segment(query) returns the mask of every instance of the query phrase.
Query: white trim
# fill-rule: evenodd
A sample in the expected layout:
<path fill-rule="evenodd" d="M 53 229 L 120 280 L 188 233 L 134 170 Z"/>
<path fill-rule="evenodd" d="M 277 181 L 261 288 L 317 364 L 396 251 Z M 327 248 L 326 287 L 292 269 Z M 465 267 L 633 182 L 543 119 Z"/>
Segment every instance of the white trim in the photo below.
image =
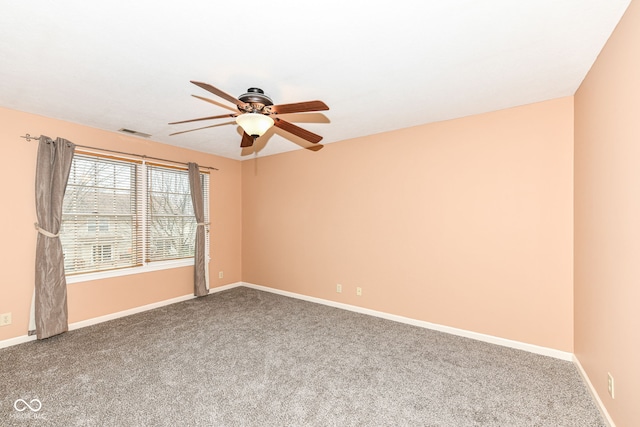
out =
<path fill-rule="evenodd" d="M 290 292 L 244 282 L 237 282 L 231 284 L 213 288 L 209 290 L 209 294 L 220 292 L 242 286 L 320 304 L 407 324 L 486 342 L 568 361 L 576 360 L 572 353 L 498 337 L 427 322 L 365 308 Z M 73 330 L 160 307 L 195 298 L 192 294 L 166 300 L 74 323 L 69 325 L 69 330 Z M 6 347 L 35 339 L 35 337 L 24 336 L 0 341 L 0 348 Z"/>
<path fill-rule="evenodd" d="M 165 306 L 197 298 L 194 295 L 190 294 L 158 302 L 110 314 L 69 324 L 69 330 L 73 330 L 92 325 L 139 313 Z M 236 287 L 242 285 L 239 283 L 236 283 L 215 288 L 209 290 L 209 294 L 211 294 Z"/>
<path fill-rule="evenodd" d="M 209 289 L 209 294 L 217 293 L 238 287 L 244 286 L 244 282 L 236 282 L 234 283 L 217 287 Z"/>
<path fill-rule="evenodd" d="M 34 341 L 37 339 L 36 335 L 28 336 L 30 335 L 22 335 L 24 336 L 20 336 L 0 341 L 0 349 L 32 341 Z"/>
<path fill-rule="evenodd" d="M 590 392 L 604 420 L 608 427 L 616 427 L 614 422 L 610 416 L 606 408 L 595 389 L 589 378 L 587 374 L 576 355 L 574 354 L 573 358 L 573 362 Z"/>
<path fill-rule="evenodd" d="M 185 296 L 176 297 L 171 299 L 145 305 L 109 314 L 69 324 L 69 331 L 74 330 L 89 326 L 120 318 L 150 310 L 164 306 L 188 300 L 193 299 L 194 295 L 183 295 Z"/>
<path fill-rule="evenodd" d="M 210 191 L 211 186 L 210 179 L 210 174 L 206 173 L 203 180 L 207 191 L 203 191 L 203 197 L 205 224 L 204 228 L 205 232 L 205 277 L 206 289 L 209 290 L 211 285 L 210 280 L 210 263 L 211 259 L 210 252 L 210 209 L 209 211 L 210 203 Z M 195 263 L 195 255 L 194 257 L 194 265 Z"/>
<path fill-rule="evenodd" d="M 525 351 L 567 361 L 573 361 L 573 354 L 568 352 L 493 336 L 465 330 L 400 316 L 365 308 L 295 293 L 243 282 L 243 286 L 294 298 L 368 315 L 424 328 L 434 330 L 498 345 Z"/>
<path fill-rule="evenodd" d="M 151 262 L 141 266 L 124 268 L 104 271 L 71 275 L 66 276 L 66 283 L 71 284 L 108 278 L 139 274 L 168 269 L 193 266 L 194 264 L 194 257 L 184 259 L 163 261 Z"/>
<path fill-rule="evenodd" d="M 139 313 L 172 304 L 196 298 L 194 295 L 184 295 L 182 296 L 121 311 L 69 324 L 69 331 L 74 330 L 127 316 Z M 29 336 L 25 335 L 0 341 L 0 349 L 36 340 L 36 335 Z M 209 290 L 209 294 L 212 294 L 240 286 L 242 286 L 241 282 L 235 283 L 214 288 Z"/>

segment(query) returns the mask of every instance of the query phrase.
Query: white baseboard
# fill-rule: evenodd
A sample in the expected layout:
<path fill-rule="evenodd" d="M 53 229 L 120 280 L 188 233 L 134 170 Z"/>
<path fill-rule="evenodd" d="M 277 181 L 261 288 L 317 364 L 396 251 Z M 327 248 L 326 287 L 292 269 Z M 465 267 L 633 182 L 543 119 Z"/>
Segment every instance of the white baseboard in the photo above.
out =
<path fill-rule="evenodd" d="M 220 292 L 242 286 L 329 306 L 411 325 L 447 333 L 529 352 L 568 361 L 575 361 L 572 353 L 484 334 L 469 331 L 432 323 L 351 305 L 276 289 L 244 282 L 237 282 L 231 284 L 210 289 L 209 294 Z M 118 312 L 70 324 L 68 330 L 73 330 L 164 306 L 192 299 L 193 295 L 182 296 Z M 0 348 L 7 347 L 34 340 L 35 336 L 26 335 L 6 340 L 0 341 Z"/>
<path fill-rule="evenodd" d="M 189 294 L 150 304 L 106 315 L 69 324 L 69 330 L 73 330 L 88 326 L 131 315 L 176 303 L 196 298 L 193 294 Z M 209 294 L 211 294 L 236 287 L 241 286 L 240 282 L 210 289 L 209 290 Z"/>
<path fill-rule="evenodd" d="M 602 416 L 608 427 L 616 427 L 614 422 L 612 419 L 590 380 L 586 372 L 582 366 L 578 358 L 574 354 L 573 360 L 574 364 L 577 368 L 583 380 L 590 392 Z"/>
<path fill-rule="evenodd" d="M 177 297 L 162 301 L 117 312 L 69 324 L 69 329 L 70 331 L 116 319 L 143 312 L 168 305 L 188 300 L 193 299 L 194 295 L 185 295 L 183 296 Z"/>
<path fill-rule="evenodd" d="M 567 361 L 573 361 L 573 353 L 558 350 L 493 336 L 465 330 L 409 318 L 351 305 L 276 289 L 244 282 L 241 282 L 243 286 L 294 298 L 368 315 L 433 330 L 473 339 L 494 344 L 530 352 Z"/>
<path fill-rule="evenodd" d="M 229 290 L 237 287 L 244 286 L 244 282 L 236 282 L 231 284 L 230 284 L 210 289 L 209 290 L 209 294 L 217 293 L 223 291 Z"/>
<path fill-rule="evenodd" d="M 25 335 L 17 337 L 8 339 L 7 339 L 0 341 L 0 349 L 32 341 L 36 340 L 36 336 L 34 335 L 31 336 Z"/>
<path fill-rule="evenodd" d="M 85 320 L 69 324 L 69 331 L 74 330 L 127 316 L 161 307 L 195 298 L 193 294 L 177 297 L 138 307 Z M 19 344 L 36 340 L 36 336 L 26 335 L 0 341 L 0 348 L 8 347 Z M 209 294 L 211 294 L 241 286 L 242 282 L 239 282 L 228 285 L 209 289 Z"/>

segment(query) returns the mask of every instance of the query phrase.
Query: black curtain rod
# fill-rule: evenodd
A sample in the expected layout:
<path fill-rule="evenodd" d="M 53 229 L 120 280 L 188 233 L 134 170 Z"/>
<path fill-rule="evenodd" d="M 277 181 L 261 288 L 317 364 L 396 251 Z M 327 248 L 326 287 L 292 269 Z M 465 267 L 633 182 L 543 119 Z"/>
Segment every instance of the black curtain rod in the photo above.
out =
<path fill-rule="evenodd" d="M 76 147 L 108 152 L 118 154 L 138 157 L 144 159 L 142 160 L 148 159 L 167 162 L 177 164 L 188 165 L 188 163 L 155 157 L 144 155 L 137 154 L 118 151 L 82 145 L 79 145 L 74 143 Z M 23 136 L 19 136 L 27 140 L 25 141 L 39 140 L 40 136 L 32 136 L 28 133 Z M 214 167 L 208 166 L 199 165 L 199 167 L 212 170 L 220 170 Z"/>

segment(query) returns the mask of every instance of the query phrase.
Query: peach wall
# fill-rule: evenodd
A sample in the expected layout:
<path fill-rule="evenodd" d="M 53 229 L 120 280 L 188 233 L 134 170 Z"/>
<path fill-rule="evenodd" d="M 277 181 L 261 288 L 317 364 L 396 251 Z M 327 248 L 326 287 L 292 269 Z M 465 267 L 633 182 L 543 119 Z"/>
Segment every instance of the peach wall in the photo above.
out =
<path fill-rule="evenodd" d="M 634 0 L 603 50 L 575 96 L 575 353 L 612 418 L 618 426 L 640 426 L 640 338 L 640 89 L 640 2 Z M 610 398 L 607 389 L 607 372 L 615 376 L 615 399 Z"/>
<path fill-rule="evenodd" d="M 359 306 L 416 319 L 571 352 L 573 348 L 572 273 L 572 212 L 573 99 L 569 97 L 531 105 L 330 144 L 317 152 L 303 150 L 242 162 L 243 230 L 243 281 Z M 343 284 L 343 294 L 336 293 L 336 283 Z M 363 288 L 363 296 L 356 296 L 355 287 Z"/>
<path fill-rule="evenodd" d="M 241 281 L 241 173 L 240 162 L 171 146 L 114 132 L 109 132 L 52 119 L 7 109 L 0 109 L 0 137 L 5 154 L 0 176 L 4 203 L 0 213 L 1 233 L 4 244 L 0 246 L 1 279 L 0 288 L 0 313 L 12 312 L 12 325 L 0 327 L 0 340 L 23 336 L 27 333 L 30 306 L 33 289 L 36 232 L 34 228 L 35 216 L 34 185 L 37 141 L 27 142 L 18 136 L 28 133 L 35 135 L 44 134 L 52 138 L 63 137 L 77 144 L 104 148 L 186 162 L 195 161 L 201 165 L 214 166 L 221 170 L 211 172 L 211 202 L 210 206 L 211 232 L 211 287 Z M 76 322 L 193 293 L 192 266 L 176 269 L 73 284 L 68 284 L 69 322 Z M 217 271 L 224 271 L 224 279 L 218 279 Z"/>

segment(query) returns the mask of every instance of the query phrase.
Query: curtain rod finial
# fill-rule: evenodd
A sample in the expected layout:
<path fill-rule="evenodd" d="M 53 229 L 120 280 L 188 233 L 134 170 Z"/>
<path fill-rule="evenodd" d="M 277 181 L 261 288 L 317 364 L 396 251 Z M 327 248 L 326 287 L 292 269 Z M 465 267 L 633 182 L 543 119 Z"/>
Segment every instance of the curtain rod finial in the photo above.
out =
<path fill-rule="evenodd" d="M 37 137 L 33 136 L 32 136 L 28 133 L 23 136 L 19 136 L 22 138 L 26 139 L 26 141 L 36 140 L 40 138 L 40 136 Z"/>

